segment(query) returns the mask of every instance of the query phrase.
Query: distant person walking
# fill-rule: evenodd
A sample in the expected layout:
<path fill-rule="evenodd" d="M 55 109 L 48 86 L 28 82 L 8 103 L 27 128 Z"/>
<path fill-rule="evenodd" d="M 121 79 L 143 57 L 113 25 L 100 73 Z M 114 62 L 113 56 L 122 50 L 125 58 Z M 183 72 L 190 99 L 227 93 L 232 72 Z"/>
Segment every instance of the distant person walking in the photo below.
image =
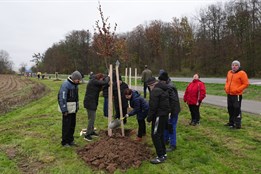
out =
<path fill-rule="evenodd" d="M 78 85 L 82 79 L 81 73 L 78 71 L 74 71 L 71 75 L 62 85 L 59 91 L 58 96 L 58 100 L 59 108 L 62 113 L 62 139 L 61 143 L 63 147 L 64 146 L 68 147 L 74 145 L 75 145 L 74 140 L 74 135 L 76 123 L 76 114 L 79 109 L 79 108 Z"/>
<path fill-rule="evenodd" d="M 146 98 L 147 87 L 149 91 L 150 91 L 150 90 L 147 85 L 147 83 L 146 83 L 148 79 L 152 77 L 152 72 L 149 68 L 148 70 L 148 66 L 146 65 L 145 64 L 145 69 L 143 71 L 141 75 L 141 82 L 143 82 L 143 86 L 144 98 Z"/>
<path fill-rule="evenodd" d="M 104 75 L 101 73 L 97 73 L 99 74 L 94 75 L 94 78 L 90 79 L 86 88 L 85 96 L 84 101 L 84 108 L 86 108 L 88 117 L 88 124 L 85 137 L 84 139 L 88 141 L 92 141 L 92 137 L 97 137 L 98 135 L 94 130 L 94 125 L 96 117 L 96 111 L 98 106 L 99 94 L 102 89 L 102 87 L 109 83 L 109 77 L 104 78 Z"/>
<path fill-rule="evenodd" d="M 225 125 L 230 127 L 231 128 L 241 129 L 241 122 L 242 118 L 241 107 L 242 97 L 243 91 L 247 88 L 249 84 L 248 77 L 245 71 L 242 70 L 240 66 L 240 62 L 238 60 L 234 60 L 232 63 L 231 67 L 232 69 L 228 71 L 227 76 L 225 87 L 225 89 L 227 96 L 227 107 L 229 115 L 229 122 Z"/>
<path fill-rule="evenodd" d="M 199 74 L 197 72 L 193 77 L 193 81 L 188 85 L 184 94 L 184 102 L 188 104 L 190 110 L 191 116 L 191 120 L 190 125 L 194 125 L 193 126 L 201 124 L 200 123 L 200 113 L 199 111 L 202 100 L 206 97 L 206 91 L 205 84 L 199 80 L 200 78 Z"/>

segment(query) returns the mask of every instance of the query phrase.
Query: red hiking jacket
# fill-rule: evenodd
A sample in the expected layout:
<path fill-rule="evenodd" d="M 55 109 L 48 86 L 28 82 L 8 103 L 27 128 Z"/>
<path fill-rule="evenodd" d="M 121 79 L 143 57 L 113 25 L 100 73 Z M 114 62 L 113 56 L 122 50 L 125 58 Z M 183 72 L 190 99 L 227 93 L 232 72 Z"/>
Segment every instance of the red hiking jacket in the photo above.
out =
<path fill-rule="evenodd" d="M 184 102 L 185 102 L 190 105 L 196 105 L 198 101 L 200 104 L 202 101 L 206 96 L 206 91 L 205 84 L 199 80 L 194 79 L 187 87 L 184 95 Z"/>

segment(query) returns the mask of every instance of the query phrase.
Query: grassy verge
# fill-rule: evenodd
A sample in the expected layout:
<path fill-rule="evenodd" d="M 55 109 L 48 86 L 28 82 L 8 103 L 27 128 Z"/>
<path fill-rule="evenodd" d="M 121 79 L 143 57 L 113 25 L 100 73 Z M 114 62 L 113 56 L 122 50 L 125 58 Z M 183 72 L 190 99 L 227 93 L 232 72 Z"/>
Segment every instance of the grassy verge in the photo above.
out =
<path fill-rule="evenodd" d="M 249 85 L 249 87 L 244 91 L 243 98 L 248 100 L 252 100 L 261 101 L 261 95 L 259 94 L 261 90 L 261 86 L 255 85 Z M 226 94 L 224 90 L 224 84 L 217 84 L 209 83 L 205 83 L 206 88 L 207 92 L 207 94 L 221 96 L 226 96 Z M 177 89 L 181 91 L 185 91 L 187 86 L 190 83 L 186 82 L 174 82 L 175 86 L 176 84 Z"/>
<path fill-rule="evenodd" d="M 86 84 L 80 85 L 80 110 L 77 116 L 77 125 L 75 135 L 75 140 L 79 147 L 69 148 L 64 148 L 60 146 L 61 136 L 61 115 L 57 110 L 57 93 L 62 82 L 60 81 L 43 80 L 42 82 L 49 87 L 51 91 L 48 95 L 21 108 L 0 116 L 0 173 L 47 173 L 66 174 L 77 173 L 81 174 L 94 173 L 105 173 L 102 171 L 94 171 L 81 160 L 77 155 L 77 148 L 82 148 L 88 143 L 79 136 L 80 129 L 87 127 L 87 117 L 82 103 L 85 90 Z M 243 128 L 239 130 L 231 130 L 222 125 L 227 122 L 228 116 L 226 110 L 207 105 L 203 105 L 201 109 L 201 125 L 196 127 L 189 126 L 188 123 L 190 119 L 189 109 L 182 102 L 182 110 L 179 116 L 177 132 L 177 150 L 168 154 L 168 159 L 164 164 L 156 165 L 151 165 L 148 161 L 144 161 L 139 169 L 130 169 L 125 173 L 149 173 L 218 173 L 245 173 L 249 174 L 261 173 L 261 132 L 260 123 L 261 119 L 259 116 L 243 113 Z M 101 96 L 97 113 L 96 126 L 98 130 L 106 129 L 107 125 L 107 120 L 103 117 L 102 110 L 103 99 Z M 137 125 L 135 118 L 129 118 L 126 128 L 135 129 Z M 146 141 L 151 145 L 151 139 L 148 134 Z M 149 124 L 146 131 L 150 132 Z M 151 151 L 156 152 L 152 146 Z M 119 170 L 114 173 L 121 173 Z"/>

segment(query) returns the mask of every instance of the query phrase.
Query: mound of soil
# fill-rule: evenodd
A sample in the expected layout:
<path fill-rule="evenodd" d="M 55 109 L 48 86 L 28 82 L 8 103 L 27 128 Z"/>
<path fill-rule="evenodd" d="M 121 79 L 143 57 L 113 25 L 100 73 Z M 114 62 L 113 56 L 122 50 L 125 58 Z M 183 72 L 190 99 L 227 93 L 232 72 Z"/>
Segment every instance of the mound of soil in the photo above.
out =
<path fill-rule="evenodd" d="M 121 129 L 115 129 L 116 133 L 114 133 L 112 137 L 107 136 L 107 131 L 100 131 L 100 139 L 92 143 L 88 144 L 82 149 L 78 150 L 78 155 L 90 166 L 94 169 L 99 170 L 105 170 L 110 173 L 112 173 L 117 169 L 124 171 L 130 167 L 137 168 L 141 165 L 142 161 L 150 159 L 152 157 L 152 153 L 148 146 L 142 142 L 138 142 L 130 138 L 130 134 L 131 130 L 125 130 L 125 138 L 121 134 Z"/>

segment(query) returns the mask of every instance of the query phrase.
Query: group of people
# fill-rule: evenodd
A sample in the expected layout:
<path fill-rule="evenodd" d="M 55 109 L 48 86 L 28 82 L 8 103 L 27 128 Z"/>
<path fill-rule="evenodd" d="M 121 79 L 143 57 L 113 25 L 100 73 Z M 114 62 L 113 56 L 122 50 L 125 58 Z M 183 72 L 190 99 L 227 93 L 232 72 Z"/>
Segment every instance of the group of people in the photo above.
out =
<path fill-rule="evenodd" d="M 178 92 L 165 70 L 160 70 L 158 80 L 154 77 L 146 64 L 145 69 L 142 73 L 142 77 L 144 97 L 137 91 L 130 89 L 127 84 L 120 78 L 120 89 L 122 100 L 122 108 L 124 119 L 126 124 L 128 117 L 136 115 L 138 126 L 137 141 L 141 141 L 143 136 L 146 135 L 146 124 L 145 120 L 151 124 L 151 133 L 152 141 L 156 150 L 157 157 L 149 161 L 153 164 L 158 164 L 164 162 L 167 157 L 167 153 L 176 149 L 176 130 L 179 112 L 181 111 Z M 75 144 L 73 135 L 75 130 L 76 114 L 79 108 L 78 91 L 78 85 L 82 79 L 82 74 L 78 71 L 74 71 L 62 85 L 59 91 L 58 97 L 59 107 L 62 113 L 62 140 L 61 144 L 64 146 L 71 146 Z M 240 62 L 236 60 L 232 62 L 231 68 L 228 72 L 225 86 L 225 90 L 227 94 L 227 98 L 229 118 L 229 122 L 225 125 L 233 128 L 240 129 L 242 116 L 241 111 L 242 94 L 249 84 L 247 75 L 240 67 Z M 87 110 L 88 122 L 86 133 L 84 139 L 88 141 L 92 141 L 92 137 L 99 135 L 94 130 L 94 126 L 100 91 L 103 90 L 104 102 L 104 117 L 108 116 L 108 88 L 110 78 L 99 73 L 92 76 L 87 86 L 84 101 L 84 106 Z M 204 83 L 200 80 L 200 76 L 197 72 L 193 77 L 193 81 L 189 83 L 185 91 L 183 99 L 188 106 L 191 114 L 191 120 L 189 124 L 195 126 L 200 124 L 200 114 L 199 110 L 202 102 L 206 95 L 206 88 Z M 118 99 L 114 103 L 116 111 L 115 118 L 120 118 Z M 117 88 L 113 86 L 113 96 L 118 98 L 117 92 Z M 147 87 L 149 91 L 149 102 L 145 100 Z M 127 112 L 128 100 L 130 105 L 133 109 L 129 113 Z M 166 144 L 169 144 L 169 148 L 166 148 Z"/>

